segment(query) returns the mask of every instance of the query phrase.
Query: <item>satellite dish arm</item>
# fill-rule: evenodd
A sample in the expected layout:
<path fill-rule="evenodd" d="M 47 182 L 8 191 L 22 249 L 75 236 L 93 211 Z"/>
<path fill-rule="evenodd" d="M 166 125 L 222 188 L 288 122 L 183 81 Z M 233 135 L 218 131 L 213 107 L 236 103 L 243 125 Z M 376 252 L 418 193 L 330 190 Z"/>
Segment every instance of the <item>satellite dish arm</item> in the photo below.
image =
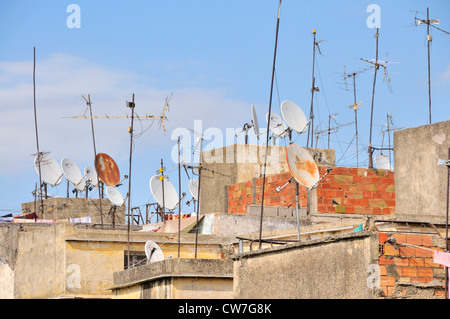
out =
<path fill-rule="evenodd" d="M 309 190 L 309 191 L 314 189 L 317 188 L 321 181 L 331 172 L 332 168 L 328 168 L 326 172 L 314 185 L 307 189 Z"/>

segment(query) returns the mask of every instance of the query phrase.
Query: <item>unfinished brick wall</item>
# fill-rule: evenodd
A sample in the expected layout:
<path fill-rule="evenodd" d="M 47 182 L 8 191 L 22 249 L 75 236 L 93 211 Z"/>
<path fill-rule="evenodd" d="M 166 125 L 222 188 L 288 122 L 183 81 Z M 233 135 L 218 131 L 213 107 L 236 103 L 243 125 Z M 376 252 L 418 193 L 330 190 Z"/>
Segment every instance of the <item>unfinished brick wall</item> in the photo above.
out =
<path fill-rule="evenodd" d="M 393 172 L 385 170 L 374 170 L 355 168 L 334 167 L 329 175 L 324 178 L 317 188 L 318 206 L 318 212 L 325 213 L 336 213 L 382 215 L 390 215 L 395 213 L 395 185 Z M 228 213 L 239 214 L 247 213 L 247 205 L 261 205 L 263 178 L 258 178 L 251 181 L 228 186 Z M 291 183 L 278 193 L 276 188 L 285 184 L 292 177 L 289 172 L 275 175 L 266 176 L 264 200 L 264 206 L 290 206 L 295 207 L 296 200 L 295 195 L 295 183 Z M 304 187 L 299 186 L 299 202 L 302 207 L 306 207 L 307 193 Z M 320 176 L 324 175 L 328 167 L 319 167 Z"/>
<path fill-rule="evenodd" d="M 380 251 L 379 263 L 380 271 L 380 287 L 383 291 L 384 297 L 403 298 L 445 298 L 445 275 L 444 266 L 433 263 L 433 251 L 440 249 L 434 244 L 433 239 L 437 235 L 401 234 L 393 234 L 379 233 Z M 395 237 L 396 245 L 386 242 L 391 237 Z M 402 245 L 402 243 L 417 246 L 414 247 Z"/>

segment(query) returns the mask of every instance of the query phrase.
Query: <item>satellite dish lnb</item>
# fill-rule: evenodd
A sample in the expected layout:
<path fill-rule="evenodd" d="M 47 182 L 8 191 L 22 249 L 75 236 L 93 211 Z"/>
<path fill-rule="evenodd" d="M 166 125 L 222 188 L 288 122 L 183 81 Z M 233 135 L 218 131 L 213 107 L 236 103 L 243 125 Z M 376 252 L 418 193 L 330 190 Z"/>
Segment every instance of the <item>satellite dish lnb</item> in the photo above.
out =
<path fill-rule="evenodd" d="M 154 175 L 150 180 L 149 184 L 151 193 L 157 202 L 160 206 L 167 209 L 171 211 L 177 207 L 179 199 L 176 191 L 174 186 L 168 180 L 164 180 L 164 182 L 159 178 L 163 176 Z M 163 195 L 163 183 L 164 185 L 164 198 Z"/>
<path fill-rule="evenodd" d="M 304 113 L 299 106 L 288 100 L 284 100 L 281 105 L 281 113 L 284 120 L 289 127 L 291 129 L 295 131 L 299 134 L 303 133 L 307 130 L 308 122 L 306 117 Z"/>
<path fill-rule="evenodd" d="M 294 179 L 305 188 L 310 189 L 318 183 L 320 179 L 319 172 L 318 168 L 314 160 L 307 150 L 300 146 L 295 144 L 292 144 L 286 148 L 286 161 L 290 172 Z"/>
<path fill-rule="evenodd" d="M 39 176 L 39 165 L 40 167 L 40 176 L 45 183 L 52 186 L 56 186 L 61 183 L 63 174 L 60 167 L 54 158 L 53 158 L 48 154 L 39 154 L 35 156 L 34 163 L 34 167 Z"/>
<path fill-rule="evenodd" d="M 165 260 L 164 259 L 164 255 L 161 249 L 155 242 L 151 241 L 147 241 L 145 244 L 145 251 L 147 258 L 148 263 L 152 263 Z"/>
<path fill-rule="evenodd" d="M 99 178 L 105 185 L 110 186 L 116 186 L 120 181 L 120 174 L 119 169 L 117 165 L 113 159 L 108 155 L 104 153 L 98 153 L 95 158 L 95 168 Z"/>

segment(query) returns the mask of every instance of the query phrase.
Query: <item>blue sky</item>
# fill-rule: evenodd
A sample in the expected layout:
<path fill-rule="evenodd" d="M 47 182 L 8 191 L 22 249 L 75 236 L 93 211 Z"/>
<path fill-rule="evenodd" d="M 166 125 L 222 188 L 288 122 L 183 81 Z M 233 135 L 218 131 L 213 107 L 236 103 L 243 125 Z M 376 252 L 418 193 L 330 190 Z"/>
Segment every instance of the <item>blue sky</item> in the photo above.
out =
<path fill-rule="evenodd" d="M 167 97 L 172 95 L 166 133 L 161 130 L 157 122 L 137 122 L 132 171 L 132 207 L 154 201 L 149 189 L 149 181 L 164 159 L 171 180 L 178 191 L 177 163 L 170 157 L 178 139 L 172 133 L 178 128 L 194 128 L 194 120 L 201 120 L 203 129 L 216 128 L 225 132 L 226 128 L 239 128 L 251 119 L 250 105 L 255 105 L 262 130 L 266 128 L 265 115 L 268 111 L 278 0 L 208 1 L 204 0 L 132 1 L 21 1 L 3 0 L 0 5 L 0 203 L 0 215 L 20 212 L 21 203 L 33 200 L 32 192 L 39 179 L 33 167 L 33 155 L 36 151 L 34 124 L 32 78 L 33 46 L 37 51 L 36 84 L 37 109 L 40 151 L 49 151 L 58 162 L 64 157 L 72 159 L 82 169 L 93 164 L 93 150 L 89 120 L 66 118 L 84 114 L 86 106 L 81 96 L 91 95 L 94 115 L 120 116 L 129 113 L 124 103 L 135 93 L 137 115 L 159 115 Z M 379 59 L 397 62 L 388 66 L 393 92 L 389 91 L 381 73 L 377 79 L 374 111 L 373 144 L 380 147 L 382 140 L 381 130 L 390 111 L 397 128 L 415 127 L 428 124 L 427 50 L 425 26 L 414 26 L 414 15 L 424 19 L 429 6 L 431 18 L 440 18 L 440 28 L 450 31 L 450 4 L 447 0 L 421 1 L 305 1 L 283 0 L 281 10 L 276 66 L 277 82 L 273 92 L 272 111 L 280 114 L 280 102 L 287 99 L 295 102 L 309 116 L 312 67 L 312 30 L 316 29 L 322 55 L 316 53 L 316 85 L 320 90 L 314 98 L 315 123 L 320 131 L 327 128 L 329 114 L 338 113 L 336 120 L 340 125 L 354 121 L 354 112 L 347 106 L 353 103 L 353 92 L 344 90 L 342 77 L 345 64 L 347 72 L 358 71 L 368 67 L 360 58 L 375 59 L 375 29 L 367 27 L 368 5 L 376 3 L 380 8 Z M 450 36 L 433 29 L 431 53 L 432 101 L 432 122 L 449 121 L 450 63 Z M 129 139 L 127 119 L 103 120 L 94 121 L 97 151 L 111 155 L 116 161 L 122 174 L 128 174 Z M 366 148 L 368 144 L 373 73 L 368 70 L 357 78 L 357 100 L 364 102 L 358 111 L 360 167 L 367 166 Z M 331 136 L 331 143 L 342 166 L 356 166 L 355 144 L 349 145 L 355 134 L 354 125 L 347 125 Z M 66 22 L 71 13 L 65 10 L 72 3 L 80 7 L 81 28 L 69 28 Z M 67 194 L 65 180 L 60 186 L 48 189 L 50 194 L 63 197 Z M 294 135 L 295 143 L 306 147 L 306 134 Z M 188 178 L 182 174 L 183 191 L 188 193 Z M 226 141 L 204 142 L 208 149 Z M 326 147 L 327 139 L 323 137 L 318 140 L 318 147 Z M 128 187 L 122 186 L 118 189 L 125 195 Z M 249 136 L 252 143 L 257 142 L 255 136 Z M 235 142 L 243 143 L 242 135 Z M 95 190 L 90 196 L 97 198 Z"/>

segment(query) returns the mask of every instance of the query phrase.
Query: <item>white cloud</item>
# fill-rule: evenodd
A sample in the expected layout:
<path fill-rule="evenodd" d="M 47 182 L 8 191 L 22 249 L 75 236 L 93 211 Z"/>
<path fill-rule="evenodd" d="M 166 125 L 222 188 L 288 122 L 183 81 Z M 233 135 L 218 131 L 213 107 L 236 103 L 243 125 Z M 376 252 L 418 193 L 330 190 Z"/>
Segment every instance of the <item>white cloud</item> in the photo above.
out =
<path fill-rule="evenodd" d="M 173 92 L 166 126 L 168 130 L 165 136 L 158 128 L 157 123 L 140 138 L 136 140 L 136 151 L 146 152 L 165 147 L 169 150 L 175 142 L 170 140 L 170 131 L 178 127 L 192 127 L 195 119 L 202 119 L 204 128 L 213 127 L 238 127 L 250 118 L 250 107 L 247 103 L 227 98 L 227 90 L 222 89 L 188 88 L 160 90 L 152 88 L 149 84 L 152 80 L 133 73 L 113 69 L 62 53 L 58 53 L 37 62 L 36 71 L 36 96 L 39 142 L 41 151 L 49 151 L 58 162 L 63 157 L 68 157 L 76 162 L 93 164 L 93 153 L 90 119 L 72 119 L 68 117 L 86 114 L 87 106 L 82 96 L 91 95 L 92 105 L 94 115 L 124 116 L 130 113 L 125 104 L 135 92 L 136 111 L 138 115 L 159 115 L 164 105 L 165 99 Z M 31 154 L 36 153 L 36 142 L 33 105 L 32 61 L 12 62 L 0 61 L 0 153 L 0 174 L 14 174 L 32 167 L 33 158 Z M 129 135 L 127 129 L 130 124 L 129 119 L 95 119 L 94 123 L 97 151 L 107 153 L 121 161 L 128 159 L 129 143 Z M 150 121 L 136 121 L 135 132 L 140 133 L 141 125 L 145 129 L 150 125 Z"/>
<path fill-rule="evenodd" d="M 444 83 L 450 82 L 450 64 L 448 64 L 446 69 L 440 74 L 441 81 Z"/>

